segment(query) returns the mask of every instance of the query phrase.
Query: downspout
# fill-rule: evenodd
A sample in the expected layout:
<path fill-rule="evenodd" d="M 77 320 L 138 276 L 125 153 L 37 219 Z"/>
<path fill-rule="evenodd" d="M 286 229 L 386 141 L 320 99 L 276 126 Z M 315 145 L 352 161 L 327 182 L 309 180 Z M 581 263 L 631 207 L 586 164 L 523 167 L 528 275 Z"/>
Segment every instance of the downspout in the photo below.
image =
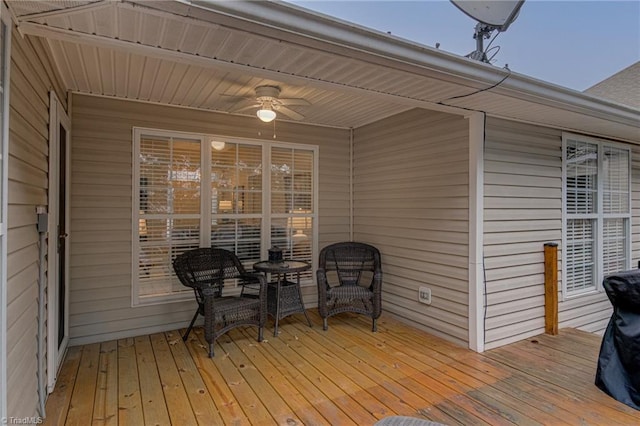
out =
<path fill-rule="evenodd" d="M 353 174 L 354 166 L 353 168 L 354 154 L 354 129 L 350 127 L 349 142 L 349 206 L 349 240 L 353 242 L 354 234 L 354 203 L 353 178 Z"/>
<path fill-rule="evenodd" d="M 37 344 L 37 360 L 38 364 L 37 373 L 39 404 L 39 411 L 42 418 L 46 418 L 45 405 L 46 398 L 45 381 L 45 335 L 45 287 L 46 273 L 45 269 L 46 255 L 46 247 L 45 249 L 48 227 L 48 217 L 45 206 L 36 206 L 37 220 L 37 228 L 39 235 L 39 276 L 38 281 L 39 285 L 38 308 L 38 322 L 37 333 L 38 337 Z"/>

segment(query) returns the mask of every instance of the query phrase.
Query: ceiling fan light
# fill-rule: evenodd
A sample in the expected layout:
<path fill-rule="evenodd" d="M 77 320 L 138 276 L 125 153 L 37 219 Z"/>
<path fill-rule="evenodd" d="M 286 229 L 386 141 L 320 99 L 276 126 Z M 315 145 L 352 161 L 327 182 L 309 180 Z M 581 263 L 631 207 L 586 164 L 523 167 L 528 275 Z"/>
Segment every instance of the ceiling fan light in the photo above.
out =
<path fill-rule="evenodd" d="M 257 111 L 257 117 L 262 121 L 267 123 L 273 121 L 276 117 L 276 112 L 269 108 L 262 107 L 262 108 Z"/>

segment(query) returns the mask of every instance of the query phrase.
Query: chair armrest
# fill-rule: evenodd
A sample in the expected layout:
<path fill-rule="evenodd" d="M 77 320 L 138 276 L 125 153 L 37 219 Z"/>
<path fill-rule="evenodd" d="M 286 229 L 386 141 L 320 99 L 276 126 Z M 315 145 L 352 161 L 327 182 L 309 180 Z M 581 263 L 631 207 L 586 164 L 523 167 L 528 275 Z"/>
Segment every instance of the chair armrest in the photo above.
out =
<path fill-rule="evenodd" d="M 326 270 L 323 268 L 318 268 L 316 272 L 317 283 L 318 291 L 318 296 L 321 297 L 326 297 L 327 291 L 329 287 L 328 280 L 327 282 Z"/>
<path fill-rule="evenodd" d="M 258 291 L 258 297 L 262 300 L 266 301 L 267 293 L 267 282 L 264 274 L 256 273 L 245 272 L 238 276 L 242 281 L 243 293 L 245 285 L 255 291 L 256 284 L 259 286 Z"/>
<path fill-rule="evenodd" d="M 241 294 L 245 293 L 244 292 L 244 282 L 251 281 L 259 283 L 258 297 L 261 306 L 260 311 L 260 327 L 263 327 L 266 322 L 267 318 L 267 306 L 268 284 L 265 276 L 261 273 L 257 273 L 243 272 L 240 277 L 243 281 L 243 289 Z M 260 331 L 260 336 L 262 336 L 262 331 Z M 259 336 L 259 340 L 263 339 Z"/>
<path fill-rule="evenodd" d="M 263 274 L 257 273 L 247 272 L 241 273 L 238 277 L 244 281 L 250 281 L 257 282 L 261 284 L 264 282 L 266 285 L 266 279 Z"/>
<path fill-rule="evenodd" d="M 375 292 L 379 292 L 381 291 L 382 281 L 383 275 L 381 270 L 379 270 L 374 272 L 374 274 L 372 278 L 372 283 L 370 289 Z"/>

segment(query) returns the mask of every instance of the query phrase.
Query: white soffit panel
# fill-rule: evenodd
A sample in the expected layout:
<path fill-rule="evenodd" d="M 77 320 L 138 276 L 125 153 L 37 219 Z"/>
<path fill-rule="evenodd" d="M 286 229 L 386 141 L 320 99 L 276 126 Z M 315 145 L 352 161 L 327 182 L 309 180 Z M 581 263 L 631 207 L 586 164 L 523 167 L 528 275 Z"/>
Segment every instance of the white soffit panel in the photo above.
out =
<path fill-rule="evenodd" d="M 400 71 L 315 50 L 258 35 L 224 27 L 190 18 L 181 17 L 126 3 L 114 3 L 109 12 L 104 9 L 87 10 L 84 14 L 76 13 L 69 16 L 61 15 L 40 18 L 29 21 L 51 28 L 93 35 L 101 38 L 122 40 L 167 51 L 190 53 L 202 58 L 210 58 L 229 63 L 245 65 L 250 68 L 271 70 L 312 80 L 334 82 L 354 87 L 366 88 L 371 87 L 374 91 L 387 92 L 431 102 L 446 97 L 466 93 L 466 88 L 434 79 L 430 84 L 421 84 L 408 88 L 405 82 L 416 77 L 412 73 L 406 73 L 409 78 L 403 78 Z M 105 16 L 112 16 L 110 25 L 96 25 L 97 22 L 106 22 Z"/>
<path fill-rule="evenodd" d="M 277 81 L 221 70 L 129 53 L 124 51 L 50 40 L 49 44 L 62 78 L 69 89 L 77 92 L 189 107 L 224 112 L 229 110 L 244 97 L 254 97 L 254 87 L 267 84 L 282 84 Z M 305 98 L 312 105 L 299 107 L 291 106 L 305 116 L 304 122 L 341 127 L 365 124 L 405 110 L 409 107 L 366 97 L 359 97 L 339 92 L 331 92 L 308 85 L 283 84 L 282 97 Z M 244 115 L 254 115 L 255 111 L 244 111 Z"/>

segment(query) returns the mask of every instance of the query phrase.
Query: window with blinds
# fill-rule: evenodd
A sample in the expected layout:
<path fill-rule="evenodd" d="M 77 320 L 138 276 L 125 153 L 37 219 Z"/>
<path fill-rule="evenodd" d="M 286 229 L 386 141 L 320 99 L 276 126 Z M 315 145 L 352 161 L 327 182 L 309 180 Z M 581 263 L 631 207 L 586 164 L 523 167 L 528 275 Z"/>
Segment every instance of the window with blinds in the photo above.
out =
<path fill-rule="evenodd" d="M 138 289 L 137 296 L 142 299 L 179 293 L 185 290 L 173 273 L 171 261 L 178 255 L 188 250 L 199 247 L 200 243 L 201 177 L 201 148 L 200 139 L 145 134 L 140 136 L 138 143 L 139 153 L 137 166 L 139 174 L 137 237 L 139 245 L 137 267 Z"/>
<path fill-rule="evenodd" d="M 285 254 L 289 252 L 289 257 L 311 263 L 313 258 L 313 213 L 314 209 L 313 200 L 313 185 L 314 153 L 307 150 L 274 147 L 271 151 L 271 168 L 270 172 L 271 192 L 270 213 L 272 218 L 271 239 L 273 244 L 283 249 Z M 301 273 L 301 278 L 311 279 L 313 271 L 309 270 Z"/>
<path fill-rule="evenodd" d="M 563 218 L 564 246 L 563 289 L 565 296 L 579 295 L 600 289 L 600 284 L 604 275 L 630 268 L 630 258 L 630 154 L 629 149 L 603 141 L 576 135 L 564 134 L 563 139 L 563 195 L 564 203 Z"/>
<path fill-rule="evenodd" d="M 177 255 L 194 248 L 212 246 L 221 247 L 235 252 L 250 271 L 253 263 L 265 258 L 268 247 L 276 245 L 283 249 L 285 257 L 314 262 L 315 189 L 314 182 L 317 165 L 317 148 L 260 142 L 231 140 L 226 138 L 144 129 L 134 129 L 134 180 L 137 184 L 134 190 L 133 304 L 153 303 L 192 297 L 190 290 L 181 285 L 173 273 L 172 262 Z M 311 272 L 301 277 L 307 284 L 312 282 Z"/>

